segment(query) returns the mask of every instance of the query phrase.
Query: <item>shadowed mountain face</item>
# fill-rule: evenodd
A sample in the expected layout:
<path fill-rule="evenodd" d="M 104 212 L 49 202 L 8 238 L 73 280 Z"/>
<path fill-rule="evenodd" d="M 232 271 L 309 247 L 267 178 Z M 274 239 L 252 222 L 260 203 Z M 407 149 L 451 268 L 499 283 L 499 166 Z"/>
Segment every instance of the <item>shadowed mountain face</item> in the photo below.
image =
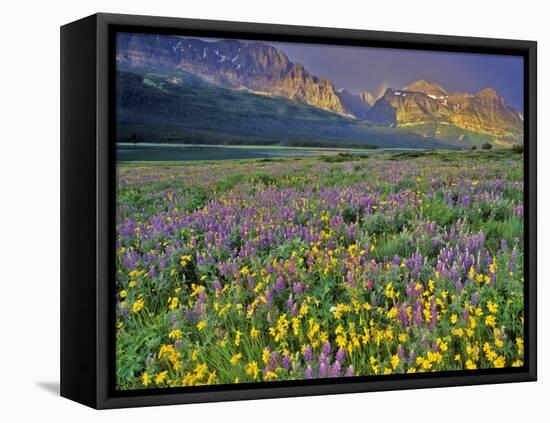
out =
<path fill-rule="evenodd" d="M 260 95 L 247 91 L 233 89 L 214 84 L 185 71 L 162 74 L 158 72 L 117 70 L 117 141 L 237 145 L 268 145 L 361 148 L 457 148 L 456 144 L 444 142 L 402 130 L 386 128 L 311 106 L 304 102 L 273 96 Z"/>
<path fill-rule="evenodd" d="M 341 90 L 337 90 L 336 94 L 339 98 L 344 106 L 347 113 L 359 119 L 365 119 L 368 111 L 371 108 L 375 101 L 374 96 L 370 93 L 366 91 L 362 92 L 358 95 L 351 93 L 344 89 L 339 89 Z"/>
<path fill-rule="evenodd" d="M 352 120 L 367 121 L 372 125 L 390 128 L 400 128 L 428 139 L 438 139 L 465 147 L 483 142 L 489 142 L 506 145 L 523 142 L 523 118 L 492 89 L 488 88 L 476 94 L 462 92 L 451 93 L 437 83 L 419 80 L 399 90 L 390 88 L 377 100 L 368 92 L 354 94 L 342 89 L 336 90 L 332 81 L 317 77 L 304 68 L 303 64 L 291 62 L 284 52 L 262 42 L 246 42 L 235 40 L 205 41 L 200 39 L 161 35 L 147 34 L 119 33 L 117 39 L 117 65 L 119 69 L 141 74 L 152 73 L 177 76 L 177 72 L 198 76 L 201 80 L 225 89 L 269 97 L 280 101 L 284 99 L 299 102 Z M 368 79 L 368 69 L 363 69 L 365 73 Z"/>

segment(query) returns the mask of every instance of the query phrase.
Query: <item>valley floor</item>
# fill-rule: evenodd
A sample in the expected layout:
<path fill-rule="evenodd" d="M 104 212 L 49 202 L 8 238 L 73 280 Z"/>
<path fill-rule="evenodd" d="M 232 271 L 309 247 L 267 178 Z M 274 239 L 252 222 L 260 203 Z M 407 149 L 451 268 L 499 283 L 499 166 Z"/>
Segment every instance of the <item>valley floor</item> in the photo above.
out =
<path fill-rule="evenodd" d="M 128 389 L 458 370 L 519 366 L 523 365 L 523 155 L 504 150 L 487 152 L 413 152 L 365 157 L 340 156 L 185 163 L 122 163 L 117 166 L 116 384 L 119 389 Z"/>

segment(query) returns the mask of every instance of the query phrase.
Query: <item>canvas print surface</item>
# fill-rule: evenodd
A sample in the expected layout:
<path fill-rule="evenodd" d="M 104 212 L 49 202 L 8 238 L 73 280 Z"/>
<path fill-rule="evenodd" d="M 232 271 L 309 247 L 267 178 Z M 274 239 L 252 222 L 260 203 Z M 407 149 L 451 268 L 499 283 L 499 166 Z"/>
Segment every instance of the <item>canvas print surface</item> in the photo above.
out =
<path fill-rule="evenodd" d="M 467 372 L 524 365 L 524 272 L 523 61 L 522 57 L 130 33 L 116 34 L 116 296 L 116 390 L 127 390 L 333 378 L 346 378 L 447 371 Z"/>

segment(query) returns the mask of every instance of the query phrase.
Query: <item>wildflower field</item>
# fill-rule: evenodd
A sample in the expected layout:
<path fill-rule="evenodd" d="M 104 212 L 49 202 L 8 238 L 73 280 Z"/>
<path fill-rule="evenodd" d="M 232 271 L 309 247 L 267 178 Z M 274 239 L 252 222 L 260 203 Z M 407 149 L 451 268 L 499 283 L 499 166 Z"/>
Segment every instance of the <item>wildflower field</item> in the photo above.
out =
<path fill-rule="evenodd" d="M 367 157 L 337 156 L 313 158 L 185 163 L 121 163 L 117 164 L 116 327 L 116 389 L 130 389 L 374 375 L 511 367 L 523 365 L 523 318 L 524 307 L 523 156 L 507 150 L 485 152 L 439 152 L 384 154 Z"/>

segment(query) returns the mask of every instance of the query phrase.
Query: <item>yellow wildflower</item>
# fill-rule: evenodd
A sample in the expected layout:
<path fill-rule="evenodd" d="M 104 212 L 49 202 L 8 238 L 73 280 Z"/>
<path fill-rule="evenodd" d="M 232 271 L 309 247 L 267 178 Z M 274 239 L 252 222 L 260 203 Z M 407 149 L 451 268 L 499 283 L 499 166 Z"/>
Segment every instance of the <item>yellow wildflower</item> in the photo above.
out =
<path fill-rule="evenodd" d="M 155 378 L 155 382 L 158 386 L 159 385 L 165 381 L 167 377 L 168 372 L 167 371 L 158 372 Z"/>
<path fill-rule="evenodd" d="M 395 370 L 399 364 L 400 360 L 398 355 L 396 354 L 394 355 L 393 355 L 391 359 L 391 363 L 393 370 Z"/>
<path fill-rule="evenodd" d="M 493 363 L 496 368 L 503 368 L 505 365 L 505 357 L 503 356 L 498 356 L 493 362 Z"/>
<path fill-rule="evenodd" d="M 258 376 L 258 366 L 256 361 L 251 361 L 246 367 L 246 373 L 251 376 L 252 376 L 253 379 L 256 380 Z"/>
<path fill-rule="evenodd" d="M 519 338 L 516 338 L 516 344 L 520 353 L 523 353 L 524 347 L 524 343 L 522 338 L 521 337 L 517 337 Z"/>
<path fill-rule="evenodd" d="M 299 324 L 300 322 L 298 318 L 297 317 L 293 317 L 292 320 L 292 325 L 294 336 L 298 336 L 299 334 Z"/>
<path fill-rule="evenodd" d="M 488 315 L 485 320 L 485 324 L 491 327 L 496 327 L 496 320 L 495 316 L 491 315 Z"/>
<path fill-rule="evenodd" d="M 143 309 L 144 305 L 144 301 L 143 299 L 139 299 L 135 301 L 132 306 L 132 311 L 133 313 L 137 313 Z"/>
<path fill-rule="evenodd" d="M 236 346 L 239 346 L 240 344 L 241 334 L 242 334 L 238 329 L 235 333 L 235 338 L 234 342 Z"/>
<path fill-rule="evenodd" d="M 275 379 L 277 379 L 277 375 L 276 373 L 272 371 L 267 371 L 265 375 L 264 380 L 267 381 Z"/>
<path fill-rule="evenodd" d="M 234 355 L 233 355 L 230 360 L 229 360 L 232 365 L 235 365 L 242 357 L 242 353 L 238 353 Z"/>
<path fill-rule="evenodd" d="M 168 300 L 170 310 L 173 310 L 177 308 L 179 304 L 179 299 L 176 297 L 170 297 Z"/>
<path fill-rule="evenodd" d="M 170 340 L 171 339 L 181 339 L 182 335 L 182 333 L 180 329 L 175 329 L 171 331 L 168 336 Z"/>
<path fill-rule="evenodd" d="M 492 263 L 489 267 L 490 272 L 491 274 L 495 274 L 497 266 L 496 258 L 494 256 L 493 259 Z"/>
<path fill-rule="evenodd" d="M 260 331 L 254 327 L 252 327 L 250 331 L 250 335 L 252 339 L 256 339 L 260 333 Z"/>
<path fill-rule="evenodd" d="M 487 307 L 490 313 L 495 314 L 496 314 L 498 309 L 498 305 L 494 303 L 490 300 L 488 301 L 487 302 Z"/>
<path fill-rule="evenodd" d="M 145 371 L 142 375 L 142 382 L 143 386 L 148 386 L 150 383 L 150 378 L 149 376 Z"/>
<path fill-rule="evenodd" d="M 262 359 L 265 364 L 268 364 L 270 357 L 270 352 L 268 348 L 264 348 L 262 352 Z"/>

